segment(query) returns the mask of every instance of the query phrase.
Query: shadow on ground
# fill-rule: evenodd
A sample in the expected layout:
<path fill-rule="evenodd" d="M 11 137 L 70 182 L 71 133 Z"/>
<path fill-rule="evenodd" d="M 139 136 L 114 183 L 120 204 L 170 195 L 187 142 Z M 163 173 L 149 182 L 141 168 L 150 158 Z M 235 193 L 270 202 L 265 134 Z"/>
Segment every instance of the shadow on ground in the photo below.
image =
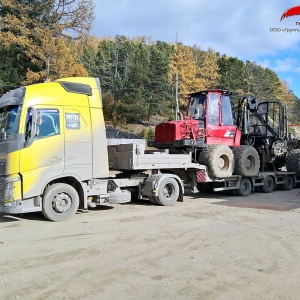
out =
<path fill-rule="evenodd" d="M 193 193 L 189 191 L 186 192 L 186 196 L 187 195 L 194 198 L 200 198 L 213 199 L 220 198 L 221 201 L 214 202 L 211 204 L 233 207 L 247 208 L 260 209 L 272 210 L 277 211 L 287 211 L 300 208 L 300 191 L 299 189 L 293 190 L 293 194 L 289 191 L 282 191 L 276 190 L 271 193 L 257 193 L 253 192 L 248 196 L 244 197 L 240 196 L 233 196 L 230 192 L 200 193 Z"/>

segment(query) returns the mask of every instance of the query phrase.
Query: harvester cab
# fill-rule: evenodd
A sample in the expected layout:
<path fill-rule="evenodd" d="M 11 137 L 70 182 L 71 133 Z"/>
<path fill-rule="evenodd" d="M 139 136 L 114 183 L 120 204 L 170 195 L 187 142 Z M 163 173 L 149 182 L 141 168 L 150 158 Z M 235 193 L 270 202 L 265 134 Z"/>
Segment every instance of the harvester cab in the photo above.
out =
<path fill-rule="evenodd" d="M 179 120 L 162 123 L 156 126 L 154 146 L 160 148 L 183 148 L 187 147 L 202 148 L 206 145 L 212 145 L 219 144 L 231 146 L 240 146 L 240 133 L 233 121 L 231 102 L 231 91 L 216 89 L 210 89 L 212 90 L 201 91 L 189 94 L 188 104 L 186 116 Z"/>
<path fill-rule="evenodd" d="M 157 125 L 155 129 L 155 140 L 148 145 L 158 148 L 167 149 L 171 151 L 184 152 L 188 151 L 192 153 L 194 160 L 206 166 L 208 175 L 212 178 L 230 177 L 233 173 L 239 175 L 250 176 L 255 175 L 259 172 L 260 160 L 257 151 L 250 145 L 241 145 L 241 140 L 242 132 L 234 122 L 231 103 L 231 92 L 219 89 L 210 89 L 205 91 L 201 91 L 189 94 L 189 98 L 186 116 L 179 120 L 162 123 Z"/>

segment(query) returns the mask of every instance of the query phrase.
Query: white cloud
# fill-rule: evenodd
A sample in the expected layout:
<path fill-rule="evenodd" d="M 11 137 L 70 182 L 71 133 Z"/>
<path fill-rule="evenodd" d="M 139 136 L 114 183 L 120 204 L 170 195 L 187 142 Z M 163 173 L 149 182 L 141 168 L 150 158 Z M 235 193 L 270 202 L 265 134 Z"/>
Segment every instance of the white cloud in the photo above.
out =
<path fill-rule="evenodd" d="M 288 18 L 280 22 L 281 15 L 287 8 L 297 5 L 299 1 L 288 1 L 288 2 L 269 0 L 250 0 L 246 1 L 234 0 L 208 0 L 204 1 L 190 0 L 154 0 L 150 1 L 132 0 L 103 0 L 96 3 L 96 19 L 93 33 L 101 37 L 106 36 L 124 35 L 131 37 L 141 35 L 149 36 L 156 40 L 160 40 L 168 42 L 175 42 L 177 32 L 180 42 L 189 45 L 197 45 L 204 49 L 211 47 L 219 52 L 234 56 L 243 57 L 250 59 L 267 54 L 273 54 L 278 51 L 297 46 L 300 40 L 300 32 L 289 33 L 283 32 L 270 32 L 270 28 L 282 27 L 295 28 L 295 18 Z"/>
<path fill-rule="evenodd" d="M 260 65 L 266 68 L 269 68 L 279 73 L 299 73 L 300 75 L 300 62 L 297 58 L 293 57 L 286 57 L 282 59 L 273 59 L 275 60 L 265 59 L 263 60 L 258 62 L 259 64 Z"/>

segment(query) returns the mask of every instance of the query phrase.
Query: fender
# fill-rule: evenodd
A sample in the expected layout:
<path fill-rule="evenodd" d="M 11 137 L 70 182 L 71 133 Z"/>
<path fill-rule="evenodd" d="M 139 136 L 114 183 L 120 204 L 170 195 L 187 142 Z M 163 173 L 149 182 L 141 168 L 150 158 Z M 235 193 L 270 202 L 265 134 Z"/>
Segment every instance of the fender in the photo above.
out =
<path fill-rule="evenodd" d="M 162 181 L 166 178 L 173 178 L 177 181 L 179 188 L 179 196 L 178 201 L 183 202 L 184 187 L 182 181 L 178 176 L 174 174 L 161 173 L 159 174 L 155 174 L 151 175 L 145 180 L 143 189 L 142 194 L 146 196 L 158 196 L 158 193 L 159 187 Z"/>

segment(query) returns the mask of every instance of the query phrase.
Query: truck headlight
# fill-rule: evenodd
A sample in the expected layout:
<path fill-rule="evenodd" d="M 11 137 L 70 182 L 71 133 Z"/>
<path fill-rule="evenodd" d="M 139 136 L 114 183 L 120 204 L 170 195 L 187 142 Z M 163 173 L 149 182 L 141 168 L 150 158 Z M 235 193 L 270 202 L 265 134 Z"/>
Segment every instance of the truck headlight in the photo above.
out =
<path fill-rule="evenodd" d="M 3 201 L 6 202 L 17 200 L 19 200 L 20 196 L 21 188 L 21 182 L 20 177 L 16 177 L 12 178 L 6 179 L 3 192 Z"/>
<path fill-rule="evenodd" d="M 4 200 L 9 200 L 13 198 L 13 197 L 14 181 L 10 181 L 12 182 L 7 182 L 5 186 L 4 193 Z"/>

